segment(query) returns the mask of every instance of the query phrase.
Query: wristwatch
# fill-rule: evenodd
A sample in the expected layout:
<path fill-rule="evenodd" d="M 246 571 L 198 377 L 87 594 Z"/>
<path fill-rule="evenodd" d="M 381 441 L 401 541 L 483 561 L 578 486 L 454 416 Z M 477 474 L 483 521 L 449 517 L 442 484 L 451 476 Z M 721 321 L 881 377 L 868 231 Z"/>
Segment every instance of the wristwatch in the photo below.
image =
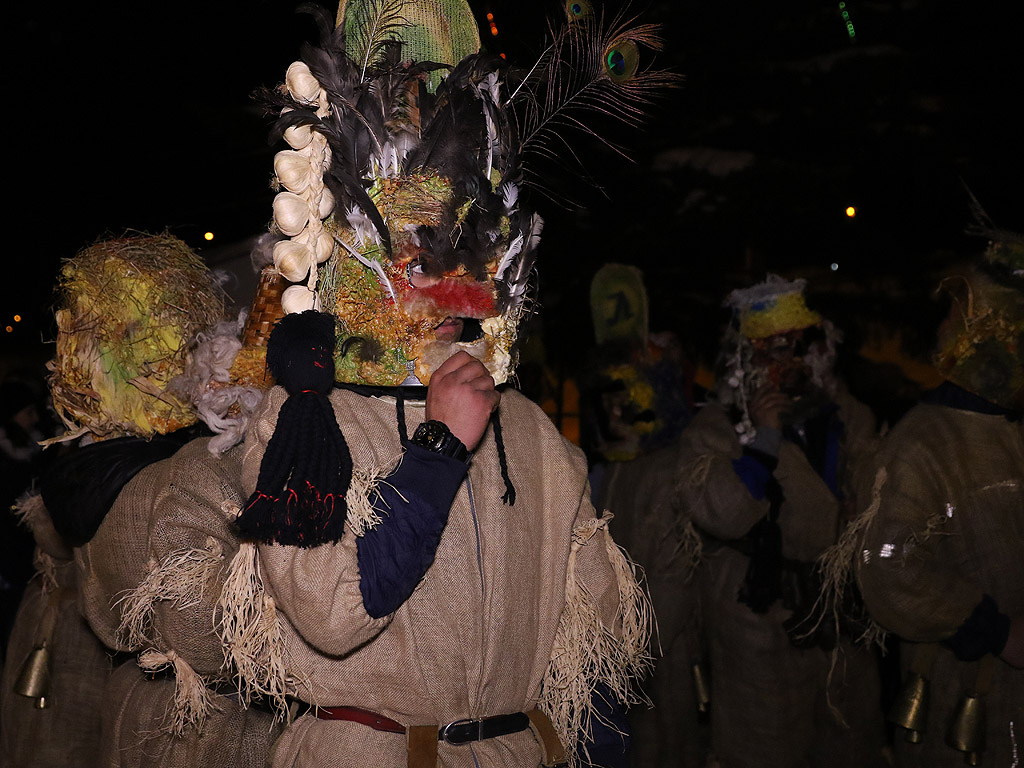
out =
<path fill-rule="evenodd" d="M 427 450 L 465 462 L 467 461 L 469 453 L 465 445 L 450 430 L 446 424 L 437 420 L 428 420 L 419 425 L 411 438 L 411 442 Z"/>

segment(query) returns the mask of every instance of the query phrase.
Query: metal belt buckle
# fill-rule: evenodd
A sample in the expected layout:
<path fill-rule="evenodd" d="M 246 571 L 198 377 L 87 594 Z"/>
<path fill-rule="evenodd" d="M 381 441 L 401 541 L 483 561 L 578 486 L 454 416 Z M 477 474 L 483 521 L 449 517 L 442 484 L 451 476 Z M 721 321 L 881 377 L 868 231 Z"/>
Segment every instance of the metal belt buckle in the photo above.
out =
<path fill-rule="evenodd" d="M 450 723 L 444 726 L 440 732 L 440 739 L 449 744 L 454 745 L 460 745 L 479 740 L 483 722 L 471 719 L 462 719 Z M 473 728 L 474 724 L 477 728 Z"/>

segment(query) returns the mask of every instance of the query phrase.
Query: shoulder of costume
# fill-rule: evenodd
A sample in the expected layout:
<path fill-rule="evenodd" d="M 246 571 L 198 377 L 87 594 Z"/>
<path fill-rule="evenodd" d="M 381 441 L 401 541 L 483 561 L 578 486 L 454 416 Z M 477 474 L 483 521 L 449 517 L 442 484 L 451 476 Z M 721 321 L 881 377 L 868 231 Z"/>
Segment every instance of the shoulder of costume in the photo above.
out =
<path fill-rule="evenodd" d="M 522 443 L 526 439 L 530 444 L 540 450 L 549 441 L 553 441 L 562 446 L 575 458 L 585 461 L 585 456 L 581 449 L 562 435 L 548 415 L 537 404 L 515 389 L 510 387 L 502 390 L 499 412 L 505 437 L 506 444 Z"/>

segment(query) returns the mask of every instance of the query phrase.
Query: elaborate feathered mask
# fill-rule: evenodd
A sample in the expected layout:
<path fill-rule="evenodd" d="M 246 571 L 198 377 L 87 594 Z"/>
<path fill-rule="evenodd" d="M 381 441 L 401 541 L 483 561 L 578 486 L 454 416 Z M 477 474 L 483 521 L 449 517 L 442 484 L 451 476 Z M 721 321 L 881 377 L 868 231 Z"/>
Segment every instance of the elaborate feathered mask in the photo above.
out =
<path fill-rule="evenodd" d="M 525 206 L 525 194 L 542 170 L 531 163 L 559 157 L 565 129 L 583 126 L 578 112 L 590 108 L 630 122 L 640 117 L 651 91 L 671 83 L 671 74 L 638 71 L 639 46 L 660 47 L 654 26 L 613 23 L 609 30 L 579 2 L 567 5 L 567 20 L 540 61 L 524 74 L 515 73 L 502 58 L 480 53 L 475 23 L 464 0 L 440 4 L 423 0 L 351 0 L 340 9 L 338 26 L 322 9 L 311 9 L 320 25 L 320 46 L 306 46 L 301 60 L 290 66 L 283 86 L 267 97 L 280 116 L 275 130 L 291 147 L 275 157 L 276 180 L 283 189 L 274 200 L 274 220 L 284 239 L 275 246 L 274 263 L 292 285 L 281 300 L 288 313 L 314 308 L 336 315 L 339 327 L 337 381 L 378 385 L 428 382 L 432 372 L 459 347 L 483 361 L 498 384 L 512 374 L 519 322 L 530 307 L 530 283 L 543 222 Z"/>

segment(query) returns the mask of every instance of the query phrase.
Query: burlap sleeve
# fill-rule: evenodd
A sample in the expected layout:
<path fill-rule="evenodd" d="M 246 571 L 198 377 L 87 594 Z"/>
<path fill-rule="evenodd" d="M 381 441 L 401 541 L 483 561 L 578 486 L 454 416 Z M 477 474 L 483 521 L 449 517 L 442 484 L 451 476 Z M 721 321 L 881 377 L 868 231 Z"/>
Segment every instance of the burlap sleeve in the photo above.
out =
<path fill-rule="evenodd" d="M 829 546 L 836 541 L 840 502 L 810 464 L 800 448 L 792 442 L 784 441 L 780 451 L 779 462 L 775 475 L 783 490 L 785 501 L 779 522 L 783 537 L 783 557 L 811 563 Z"/>
<path fill-rule="evenodd" d="M 855 514 L 864 509 L 870 501 L 870 492 L 874 477 L 874 462 L 882 445 L 882 441 L 877 430 L 875 416 L 869 407 L 857 400 L 843 388 L 837 394 L 836 400 L 840 407 L 840 416 L 844 426 L 843 443 L 843 475 L 840 479 L 844 498 L 848 503 L 848 512 Z"/>
<path fill-rule="evenodd" d="M 875 500 L 877 510 L 866 529 L 855 561 L 859 585 L 870 614 L 879 624 L 911 641 L 932 642 L 951 637 L 981 600 L 981 588 L 963 578 L 960 570 L 959 537 L 946 527 L 947 521 L 956 523 L 948 513 L 947 503 L 954 499 L 945 464 L 956 460 L 956 446 L 943 446 L 926 423 L 908 416 L 891 435 L 878 461 L 878 467 L 885 469 L 886 477 Z"/>
<path fill-rule="evenodd" d="M 120 625 L 123 605 L 120 601 L 146 579 L 151 567 L 148 550 L 149 532 L 149 516 L 158 490 L 164 483 L 167 461 L 150 466 L 138 473 L 125 487 L 91 540 L 74 551 L 79 587 L 79 609 L 95 633 L 105 645 L 119 651 L 136 651 L 121 641 L 118 630 Z"/>
<path fill-rule="evenodd" d="M 365 612 L 360 591 L 355 536 L 348 532 L 341 541 L 307 549 L 288 546 L 260 544 L 259 549 L 260 566 L 265 585 L 274 598 L 277 607 L 306 642 L 320 651 L 330 655 L 342 655 L 376 636 L 390 623 L 393 614 L 374 620 Z M 255 489 L 262 459 L 277 422 L 277 415 L 287 395 L 281 387 L 275 387 L 264 400 L 264 405 L 253 420 L 246 438 L 242 468 L 243 487 L 247 496 Z"/>
<path fill-rule="evenodd" d="M 712 403 L 701 410 L 690 425 L 685 429 L 680 439 L 679 466 L 675 486 L 681 507 L 697 527 L 714 537 L 723 540 L 735 540 L 745 535 L 756 522 L 766 516 L 769 510 L 769 502 L 765 499 L 756 501 L 733 467 L 733 460 L 741 458 L 742 451 L 725 414 L 719 406 Z"/>
<path fill-rule="evenodd" d="M 188 552 L 199 565 L 189 586 L 189 596 L 183 599 L 159 600 L 154 604 L 152 621 L 153 635 L 166 650 L 173 650 L 189 662 L 198 673 L 217 674 L 224 662 L 223 648 L 215 630 L 217 604 L 227 573 L 227 565 L 237 550 L 238 541 L 231 527 L 232 514 L 242 503 L 240 478 L 241 448 L 233 448 L 217 459 L 208 452 L 206 439 L 188 444 L 170 460 L 167 486 L 161 490 L 152 509 L 149 542 L 150 560 L 165 567 Z"/>

